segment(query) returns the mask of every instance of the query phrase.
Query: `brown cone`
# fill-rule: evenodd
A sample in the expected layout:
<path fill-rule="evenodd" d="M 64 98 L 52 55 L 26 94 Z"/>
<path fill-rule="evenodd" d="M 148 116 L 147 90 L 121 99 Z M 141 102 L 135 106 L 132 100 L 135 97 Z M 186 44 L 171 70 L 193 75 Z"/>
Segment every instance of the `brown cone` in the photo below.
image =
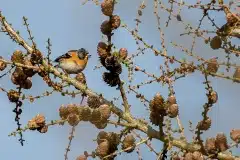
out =
<path fill-rule="evenodd" d="M 17 50 L 15 51 L 14 51 L 11 57 L 11 61 L 15 63 L 19 63 L 23 64 L 24 60 L 24 56 L 22 52 L 23 51 Z"/>
<path fill-rule="evenodd" d="M 196 151 L 194 152 L 193 153 L 193 160 L 204 160 L 204 158 L 202 154 L 200 152 Z"/>
<path fill-rule="evenodd" d="M 94 109 L 92 112 L 92 115 L 90 121 L 92 124 L 95 124 L 100 122 L 102 118 L 100 111 L 98 109 Z"/>
<path fill-rule="evenodd" d="M 36 129 L 41 133 L 46 133 L 48 130 L 48 126 L 45 125 L 46 126 L 44 126 Z"/>
<path fill-rule="evenodd" d="M 100 29 L 102 33 L 102 34 L 106 35 L 110 35 L 112 31 L 111 26 L 111 25 L 108 20 L 105 20 L 101 25 Z"/>
<path fill-rule="evenodd" d="M 128 52 L 126 48 L 121 48 L 119 51 L 119 55 L 121 59 L 125 60 L 127 57 L 128 56 Z"/>
<path fill-rule="evenodd" d="M 209 72 L 216 73 L 218 71 L 219 65 L 216 58 L 211 58 L 213 59 L 210 59 L 207 65 L 207 71 Z"/>
<path fill-rule="evenodd" d="M 215 49 L 219 49 L 221 47 L 222 43 L 222 41 L 220 37 L 218 36 L 214 36 L 216 37 L 212 38 L 210 44 L 211 48 L 215 50 Z"/>
<path fill-rule="evenodd" d="M 238 69 L 237 67 L 233 76 L 233 78 L 234 78 L 239 80 L 234 80 L 234 82 L 240 82 L 240 67 L 238 67 Z"/>
<path fill-rule="evenodd" d="M 0 62 L 0 71 L 3 71 L 7 66 L 7 64 L 5 62 L 1 61 Z M 3 59 L 2 55 L 1 57 L 0 55 L 0 59 Z"/>
<path fill-rule="evenodd" d="M 87 103 L 89 107 L 94 109 L 99 107 L 102 103 L 100 99 L 96 96 L 89 96 L 87 100 Z"/>
<path fill-rule="evenodd" d="M 240 129 L 233 129 L 230 133 L 230 135 L 231 139 L 237 143 L 239 143 L 240 141 Z"/>
<path fill-rule="evenodd" d="M 168 97 L 168 102 L 171 106 L 171 104 L 176 104 L 176 97 L 173 95 L 172 95 Z"/>
<path fill-rule="evenodd" d="M 96 155 L 102 158 L 108 155 L 109 153 L 109 151 L 110 145 L 108 141 L 103 141 L 105 142 L 100 143 L 97 148 L 96 151 Z"/>
<path fill-rule="evenodd" d="M 205 141 L 205 145 L 206 151 L 210 154 L 215 154 L 217 150 L 215 143 L 215 138 L 207 138 L 206 143 Z"/>
<path fill-rule="evenodd" d="M 103 42 L 99 42 L 97 47 L 97 51 L 99 56 L 100 57 L 104 59 L 108 56 L 107 50 L 108 46 L 107 44 Z"/>
<path fill-rule="evenodd" d="M 215 143 L 217 148 L 222 152 L 225 151 L 229 148 L 227 143 L 227 139 L 225 135 L 222 133 L 218 133 L 220 134 L 217 134 Z"/>
<path fill-rule="evenodd" d="M 62 119 L 67 119 L 68 115 L 69 115 L 69 111 L 68 111 L 67 107 L 66 107 L 62 105 L 59 109 L 59 114 Z"/>
<path fill-rule="evenodd" d="M 123 150 L 128 148 L 131 147 L 132 147 L 132 148 L 125 151 L 125 152 L 130 153 L 134 150 L 136 145 L 135 142 L 136 141 L 133 135 L 127 135 L 124 139 L 122 143 L 122 148 Z"/>
<path fill-rule="evenodd" d="M 20 96 L 19 92 L 16 91 L 12 89 L 8 92 L 7 96 L 8 94 L 8 98 L 10 102 L 17 102 L 18 101 Z"/>
<path fill-rule="evenodd" d="M 173 104 L 169 106 L 167 110 L 167 113 L 170 118 L 175 118 L 178 114 L 179 111 L 178 106 L 177 104 Z"/>
<path fill-rule="evenodd" d="M 114 7 L 114 3 L 113 0 L 104 0 L 101 5 L 101 9 L 103 14 L 107 16 L 111 16 L 113 12 Z"/>
<path fill-rule="evenodd" d="M 121 22 L 121 20 L 119 16 L 118 15 L 114 15 L 114 17 L 113 15 L 111 21 L 112 29 L 116 29 L 120 26 Z"/>
<path fill-rule="evenodd" d="M 109 139 L 108 138 L 108 133 L 104 131 L 100 131 L 98 134 L 97 139 L 97 143 L 99 144 L 105 140 Z"/>
<path fill-rule="evenodd" d="M 79 111 L 77 106 L 74 104 L 69 104 L 67 105 L 67 109 L 69 113 L 70 114 L 74 114 L 79 115 Z"/>
<path fill-rule="evenodd" d="M 216 103 L 218 99 L 218 95 L 216 91 L 212 91 L 209 98 L 210 102 L 214 104 L 215 103 Z"/>
<path fill-rule="evenodd" d="M 164 104 L 164 98 L 159 94 L 161 93 L 157 93 L 154 97 L 153 100 L 150 101 L 150 110 L 155 113 L 158 114 L 165 114 L 166 110 Z"/>
<path fill-rule="evenodd" d="M 98 122 L 96 122 L 94 123 L 95 127 L 99 129 L 103 129 L 107 127 L 107 120 L 102 120 Z"/>
<path fill-rule="evenodd" d="M 78 125 L 78 124 L 80 121 L 79 117 L 78 116 L 78 115 L 70 113 L 68 116 L 67 120 L 69 124 L 69 125 L 74 126 Z"/>
<path fill-rule="evenodd" d="M 187 153 L 184 158 L 184 160 L 195 160 L 193 158 L 193 154 L 191 153 Z"/>
<path fill-rule="evenodd" d="M 22 84 L 20 84 L 21 87 L 25 89 L 30 89 L 32 87 L 32 83 L 30 79 L 31 78 L 27 78 Z"/>
<path fill-rule="evenodd" d="M 89 121 L 90 120 L 92 116 L 92 112 L 90 108 L 86 106 L 85 107 L 84 106 L 82 110 L 79 114 L 79 118 L 80 116 L 82 120 L 85 121 Z"/>
<path fill-rule="evenodd" d="M 36 71 L 32 70 L 34 69 L 23 68 L 23 70 L 24 74 L 28 77 L 31 77 L 36 74 Z M 30 60 L 26 59 L 24 61 L 24 65 L 31 66 L 33 66 Z"/>
<path fill-rule="evenodd" d="M 211 126 L 211 120 L 212 119 L 208 118 L 207 119 L 202 121 L 198 123 L 197 128 L 199 128 L 201 130 L 208 130 Z"/>
<path fill-rule="evenodd" d="M 76 160 L 87 160 L 87 157 L 85 155 L 81 155 L 77 157 Z"/>
<path fill-rule="evenodd" d="M 45 126 L 45 117 L 41 114 L 37 114 L 35 118 L 34 116 L 35 121 L 38 126 L 38 127 L 42 127 Z"/>
<path fill-rule="evenodd" d="M 111 109 L 109 105 L 105 104 L 104 104 L 100 106 L 99 109 L 99 110 L 101 114 L 103 119 L 108 119 L 111 115 Z"/>

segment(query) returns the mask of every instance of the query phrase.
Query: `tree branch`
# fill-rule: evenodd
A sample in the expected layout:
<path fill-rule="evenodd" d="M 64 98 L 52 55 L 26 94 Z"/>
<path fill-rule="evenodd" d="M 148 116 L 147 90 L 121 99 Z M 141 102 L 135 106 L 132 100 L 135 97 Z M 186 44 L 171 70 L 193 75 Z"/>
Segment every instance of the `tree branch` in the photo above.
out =
<path fill-rule="evenodd" d="M 83 93 L 87 94 L 89 96 L 97 96 L 98 98 L 103 100 L 107 104 L 111 107 L 112 112 L 117 115 L 121 118 L 125 120 L 129 123 L 136 126 L 136 130 L 137 129 L 147 134 L 150 139 L 153 138 L 158 139 L 164 142 L 168 141 L 167 140 L 167 137 L 165 137 L 159 134 L 159 132 L 154 129 L 149 125 L 139 120 L 135 119 L 128 114 L 125 113 L 111 102 L 107 100 L 102 96 L 96 93 L 89 89 L 83 84 L 74 79 L 63 74 L 54 67 L 48 65 L 48 62 L 43 59 L 41 64 L 44 68 L 47 72 L 48 71 L 64 81 L 65 81 L 74 86 L 78 89 Z M 31 47 L 8 23 L 5 18 L 2 15 L 0 11 L 0 21 L 8 34 L 20 45 L 24 47 L 30 54 L 34 53 L 34 48 Z M 171 143 L 172 143 L 173 146 L 180 148 L 184 150 L 191 151 L 191 152 L 200 150 L 201 147 L 197 144 L 189 143 L 187 141 L 179 139 L 172 139 Z M 236 158 L 237 157 L 231 155 L 227 155 L 223 153 L 219 153 L 218 155 L 222 157 L 222 156 L 226 156 L 234 158 Z"/>

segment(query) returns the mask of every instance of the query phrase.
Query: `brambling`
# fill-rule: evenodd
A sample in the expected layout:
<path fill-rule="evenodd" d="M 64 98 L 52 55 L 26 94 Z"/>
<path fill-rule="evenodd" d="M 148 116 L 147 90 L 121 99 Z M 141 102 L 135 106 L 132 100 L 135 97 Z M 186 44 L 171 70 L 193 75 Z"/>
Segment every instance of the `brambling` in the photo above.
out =
<path fill-rule="evenodd" d="M 83 71 L 85 68 L 88 62 L 88 60 L 91 56 L 87 50 L 83 48 L 82 48 L 78 50 L 70 50 L 65 54 L 60 56 L 53 61 L 59 63 L 57 66 L 63 69 L 64 72 L 68 74 L 77 74 Z"/>

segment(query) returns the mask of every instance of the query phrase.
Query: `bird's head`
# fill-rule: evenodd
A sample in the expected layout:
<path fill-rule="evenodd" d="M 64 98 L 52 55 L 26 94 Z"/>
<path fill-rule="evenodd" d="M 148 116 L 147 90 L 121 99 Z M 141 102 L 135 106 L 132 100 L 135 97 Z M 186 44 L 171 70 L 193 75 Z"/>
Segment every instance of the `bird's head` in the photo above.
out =
<path fill-rule="evenodd" d="M 86 50 L 87 49 L 82 48 L 77 51 L 79 59 L 85 59 L 86 57 L 89 58 L 92 56 L 88 54 L 90 53 Z"/>

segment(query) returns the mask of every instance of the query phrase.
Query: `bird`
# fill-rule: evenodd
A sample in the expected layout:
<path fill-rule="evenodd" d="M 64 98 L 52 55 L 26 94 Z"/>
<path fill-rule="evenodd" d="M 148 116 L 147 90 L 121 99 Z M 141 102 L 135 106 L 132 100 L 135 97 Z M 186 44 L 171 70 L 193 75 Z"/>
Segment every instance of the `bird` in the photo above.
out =
<path fill-rule="evenodd" d="M 77 74 L 83 71 L 85 68 L 88 62 L 88 60 L 91 56 L 87 50 L 83 48 L 81 48 L 77 50 L 70 50 L 66 53 L 56 58 L 56 59 L 53 61 L 58 63 L 58 65 L 56 65 L 56 67 L 60 67 L 65 73 L 70 74 Z"/>

